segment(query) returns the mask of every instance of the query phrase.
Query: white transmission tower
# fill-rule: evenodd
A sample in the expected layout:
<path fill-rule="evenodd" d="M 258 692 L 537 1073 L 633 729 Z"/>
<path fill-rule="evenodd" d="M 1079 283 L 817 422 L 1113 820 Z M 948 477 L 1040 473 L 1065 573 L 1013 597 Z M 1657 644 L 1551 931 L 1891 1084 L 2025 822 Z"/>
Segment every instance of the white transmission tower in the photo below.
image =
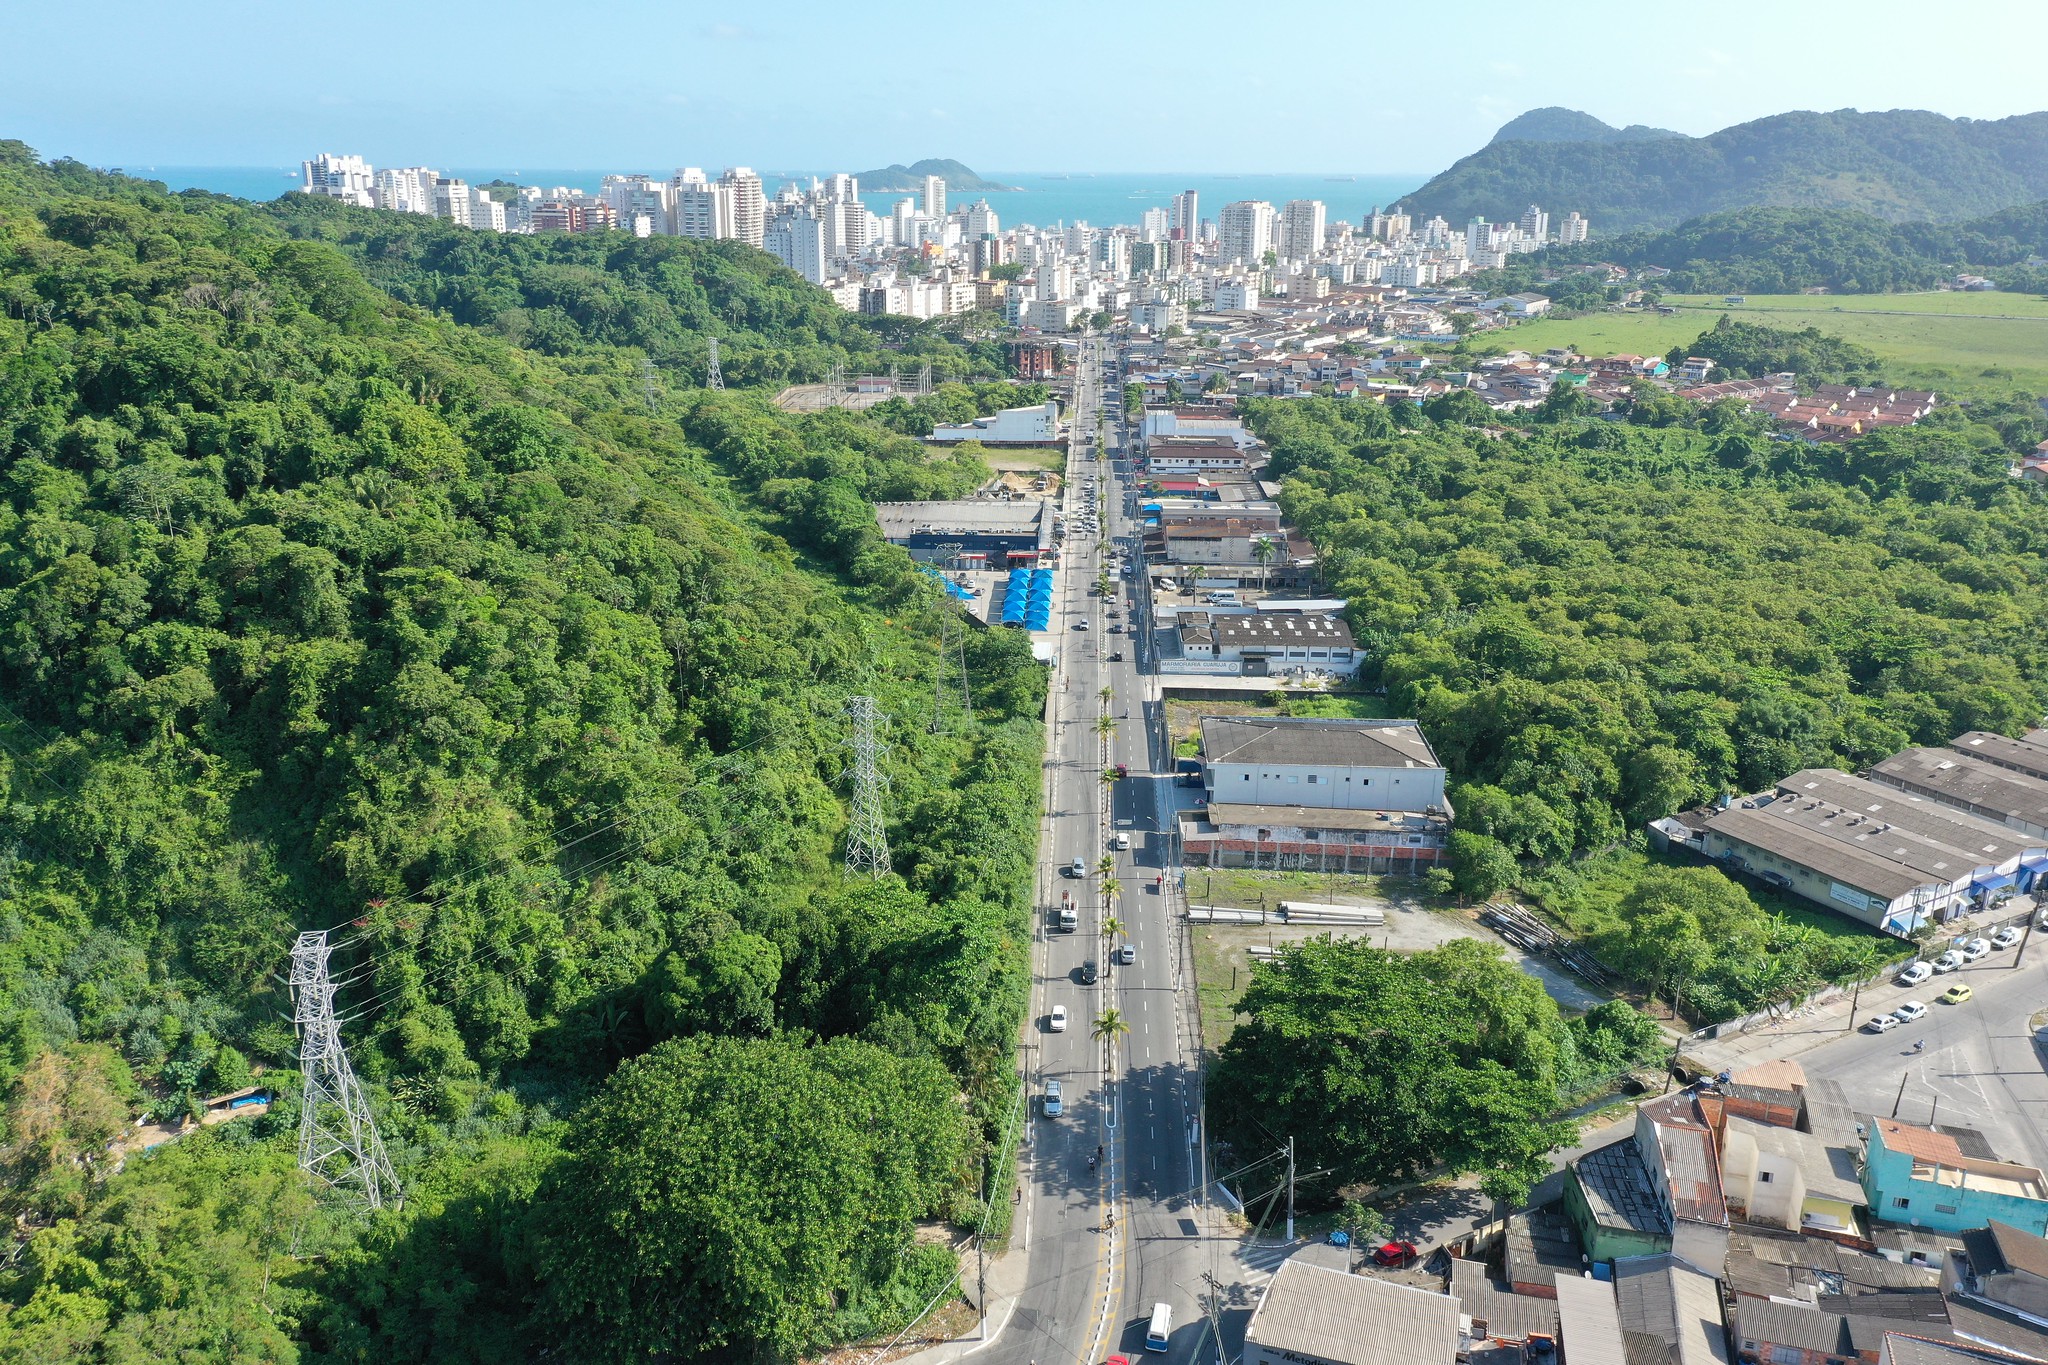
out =
<path fill-rule="evenodd" d="M 294 1020 L 300 1034 L 300 1058 L 303 1087 L 300 1126 L 299 1163 L 302 1169 L 371 1209 L 401 1202 L 402 1193 L 376 1128 L 367 1099 L 349 1064 L 334 1011 L 334 986 L 327 964 L 332 950 L 324 930 L 301 933 L 293 947 L 290 983 L 295 998 Z"/>
<path fill-rule="evenodd" d="M 849 697 L 847 705 L 854 722 L 853 746 L 855 750 L 854 789 L 845 856 L 845 874 L 879 879 L 891 870 L 884 821 L 883 791 L 888 781 L 879 769 L 875 726 L 877 715 L 873 696 L 858 695 Z"/>
<path fill-rule="evenodd" d="M 720 365 L 718 340 L 715 336 L 708 339 L 708 360 L 706 376 L 706 389 L 723 391 L 724 387 Z"/>

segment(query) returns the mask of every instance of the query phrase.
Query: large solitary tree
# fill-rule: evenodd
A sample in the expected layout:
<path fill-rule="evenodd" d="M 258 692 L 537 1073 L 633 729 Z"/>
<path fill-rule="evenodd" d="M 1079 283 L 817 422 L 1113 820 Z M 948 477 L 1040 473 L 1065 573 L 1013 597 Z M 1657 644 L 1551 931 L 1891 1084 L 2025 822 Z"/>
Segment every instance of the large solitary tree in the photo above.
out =
<path fill-rule="evenodd" d="M 665 1042 L 617 1071 L 570 1138 L 568 1155 L 541 1194 L 543 1305 L 574 1359 L 701 1358 L 713 1350 L 789 1357 L 818 1344 L 831 1309 L 848 1290 L 885 1282 L 905 1245 L 912 1222 L 935 1207 L 963 1150 L 964 1127 L 951 1079 L 936 1062 L 904 1059 L 850 1038 L 812 1047 L 791 1039 L 698 1039 Z"/>
<path fill-rule="evenodd" d="M 1243 1154 L 1271 1148 L 1276 1135 L 1293 1135 L 1302 1169 L 1327 1169 L 1332 1184 L 1383 1184 L 1441 1166 L 1450 1170 L 1541 1175 L 1544 1154 L 1570 1138 L 1570 1126 L 1547 1121 L 1559 1102 L 1558 1069 L 1566 1038 L 1560 1014 L 1537 980 L 1517 970 L 1489 946 L 1459 938 L 1436 950 L 1412 955 L 1387 952 L 1355 939 L 1319 939 L 1286 946 L 1273 966 L 1259 965 L 1237 1008 L 1251 1017 L 1226 1042 L 1213 1073 L 1213 1097 L 1223 1130 Z"/>

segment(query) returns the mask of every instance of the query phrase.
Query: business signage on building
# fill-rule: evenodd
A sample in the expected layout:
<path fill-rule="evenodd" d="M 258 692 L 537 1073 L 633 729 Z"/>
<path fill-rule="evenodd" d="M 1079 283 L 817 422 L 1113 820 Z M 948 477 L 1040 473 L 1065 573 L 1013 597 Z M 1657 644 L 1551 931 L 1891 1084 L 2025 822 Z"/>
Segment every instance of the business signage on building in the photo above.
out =
<path fill-rule="evenodd" d="M 1831 882 L 1829 893 L 1832 899 L 1861 912 L 1867 912 L 1871 907 L 1870 898 L 1864 893 L 1844 886 L 1838 883 Z"/>

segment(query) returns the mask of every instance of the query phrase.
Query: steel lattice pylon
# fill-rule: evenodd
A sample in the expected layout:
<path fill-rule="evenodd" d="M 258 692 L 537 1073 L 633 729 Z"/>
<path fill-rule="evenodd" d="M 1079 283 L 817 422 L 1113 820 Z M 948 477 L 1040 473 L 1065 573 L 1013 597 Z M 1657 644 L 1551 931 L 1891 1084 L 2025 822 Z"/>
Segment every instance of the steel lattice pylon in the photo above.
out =
<path fill-rule="evenodd" d="M 718 341 L 716 337 L 707 338 L 708 344 L 708 360 L 706 376 L 706 388 L 712 390 L 724 390 L 720 365 Z"/>
<path fill-rule="evenodd" d="M 883 791 L 888 781 L 879 769 L 875 726 L 877 715 L 873 696 L 857 695 L 848 698 L 847 707 L 854 721 L 853 746 L 855 750 L 854 788 L 845 857 L 846 875 L 879 878 L 891 870 L 884 821 Z"/>
<path fill-rule="evenodd" d="M 304 1171 L 373 1209 L 402 1201 L 402 1193 L 379 1136 L 366 1097 L 349 1064 L 333 1008 L 335 988 L 327 969 L 331 950 L 325 930 L 301 933 L 293 947 L 290 984 L 294 995 L 294 1019 L 301 1039 L 302 1107 L 300 1121 L 299 1164 Z"/>

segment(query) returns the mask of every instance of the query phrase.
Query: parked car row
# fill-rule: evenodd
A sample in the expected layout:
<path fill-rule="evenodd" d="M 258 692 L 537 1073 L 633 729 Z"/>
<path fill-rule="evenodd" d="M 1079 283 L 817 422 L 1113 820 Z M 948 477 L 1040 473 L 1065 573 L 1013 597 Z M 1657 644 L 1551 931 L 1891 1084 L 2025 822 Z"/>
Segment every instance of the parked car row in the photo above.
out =
<path fill-rule="evenodd" d="M 2014 948 L 2023 940 L 2023 932 L 2016 927 L 2008 925 L 1997 930 L 1988 937 L 1971 937 L 1944 951 L 1934 958 L 1917 960 L 1900 971 L 1894 979 L 1897 984 L 1908 986 L 1919 985 L 1936 975 L 1954 972 L 1967 965 L 1981 960 L 1993 952 Z"/>

